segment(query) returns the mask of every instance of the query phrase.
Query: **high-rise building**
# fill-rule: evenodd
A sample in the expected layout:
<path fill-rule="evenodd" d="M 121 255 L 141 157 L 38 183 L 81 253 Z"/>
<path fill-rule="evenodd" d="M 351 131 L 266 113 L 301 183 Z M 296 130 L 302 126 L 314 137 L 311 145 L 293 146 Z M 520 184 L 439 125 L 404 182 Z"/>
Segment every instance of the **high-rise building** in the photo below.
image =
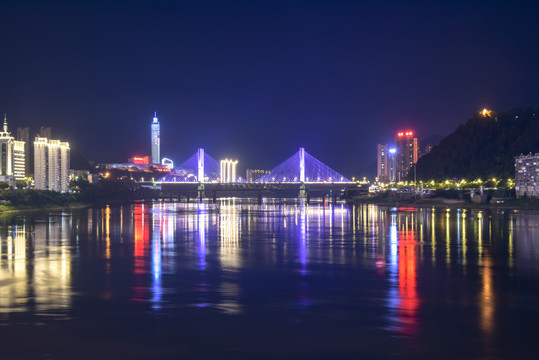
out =
<path fill-rule="evenodd" d="M 221 160 L 220 163 L 220 176 L 221 182 L 225 182 L 228 183 L 233 182 L 237 182 L 236 174 L 236 170 L 238 161 L 236 160 L 231 160 L 227 159 L 225 160 Z"/>
<path fill-rule="evenodd" d="M 516 197 L 519 198 L 523 196 L 534 197 L 539 197 L 539 153 L 531 154 L 526 155 L 522 155 L 515 157 L 515 187 Z"/>
<path fill-rule="evenodd" d="M 23 141 L 24 143 L 25 168 L 24 172 L 26 176 L 31 177 L 32 175 L 32 169 L 33 159 L 31 156 L 33 153 L 30 148 L 30 134 L 29 127 L 23 127 L 25 128 L 18 127 L 17 132 L 16 141 Z"/>
<path fill-rule="evenodd" d="M 36 137 L 34 143 L 34 176 L 35 188 L 39 190 L 49 190 L 67 192 L 69 189 L 70 146 L 68 142 L 62 142 L 59 140 L 50 140 L 46 138 Z"/>
<path fill-rule="evenodd" d="M 396 163 L 395 158 L 396 152 L 395 148 L 391 147 L 386 144 L 378 144 L 377 153 L 377 173 L 378 181 L 381 182 L 388 183 L 395 182 L 395 175 L 396 171 L 395 166 Z"/>
<path fill-rule="evenodd" d="M 388 152 L 388 144 L 378 144 L 377 151 L 377 173 L 378 181 L 385 182 L 389 180 L 388 157 L 389 159 Z"/>
<path fill-rule="evenodd" d="M 396 156 L 396 180 L 397 182 L 406 180 L 409 173 L 417 162 L 419 155 L 419 148 L 418 139 L 414 136 L 413 131 L 407 130 L 409 131 L 400 131 L 395 138 Z"/>
<path fill-rule="evenodd" d="M 39 130 L 38 136 L 49 139 L 52 138 L 52 131 L 51 127 L 45 127 L 41 126 Z"/>
<path fill-rule="evenodd" d="M 25 150 L 26 143 L 23 141 L 13 140 L 13 175 L 14 179 L 20 181 L 24 180 L 26 173 L 26 148 Z"/>
<path fill-rule="evenodd" d="M 151 151 L 152 163 L 155 164 L 160 164 L 160 125 L 155 111 L 151 127 Z"/>
<path fill-rule="evenodd" d="M 4 119 L 3 128 L 0 134 L 0 180 L 5 181 L 24 180 L 25 172 L 25 162 L 24 141 L 16 141 L 8 130 L 7 117 L 4 113 Z"/>

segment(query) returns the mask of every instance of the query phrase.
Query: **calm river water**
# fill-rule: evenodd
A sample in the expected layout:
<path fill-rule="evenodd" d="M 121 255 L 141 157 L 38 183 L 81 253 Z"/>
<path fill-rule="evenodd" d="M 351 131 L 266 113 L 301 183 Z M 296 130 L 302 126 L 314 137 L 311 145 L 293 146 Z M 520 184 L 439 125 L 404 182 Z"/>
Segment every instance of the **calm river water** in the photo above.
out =
<path fill-rule="evenodd" d="M 259 206 L 255 201 L 227 199 L 216 204 L 146 203 L 77 210 L 10 214 L 0 216 L 0 359 L 154 359 L 158 358 L 311 359 L 445 358 L 484 359 L 537 358 L 539 309 L 539 213 L 519 211 L 380 207 L 372 205 L 350 206 L 271 201 Z"/>

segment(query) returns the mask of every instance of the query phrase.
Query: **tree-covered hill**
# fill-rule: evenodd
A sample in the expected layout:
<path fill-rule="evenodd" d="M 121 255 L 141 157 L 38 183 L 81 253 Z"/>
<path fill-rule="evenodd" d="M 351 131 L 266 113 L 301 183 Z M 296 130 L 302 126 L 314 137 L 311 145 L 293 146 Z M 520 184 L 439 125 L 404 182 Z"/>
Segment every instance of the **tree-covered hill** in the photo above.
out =
<path fill-rule="evenodd" d="M 417 179 L 425 181 L 434 180 L 442 180 L 450 178 L 466 179 L 509 178 L 514 176 L 514 157 L 523 154 L 539 152 L 539 122 L 536 111 L 532 109 L 513 109 L 504 113 L 478 114 L 459 127 L 451 134 L 445 138 L 429 153 L 420 158 L 417 164 Z"/>

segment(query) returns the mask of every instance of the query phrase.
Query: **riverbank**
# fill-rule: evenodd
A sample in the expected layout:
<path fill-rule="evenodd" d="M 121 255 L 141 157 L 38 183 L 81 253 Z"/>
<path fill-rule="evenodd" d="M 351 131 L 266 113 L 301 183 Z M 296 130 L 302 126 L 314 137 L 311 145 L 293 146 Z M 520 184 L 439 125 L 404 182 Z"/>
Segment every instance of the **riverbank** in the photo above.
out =
<path fill-rule="evenodd" d="M 400 199 L 382 199 L 374 197 L 366 198 L 364 197 L 351 198 L 346 200 L 346 204 L 372 204 L 380 206 L 400 206 L 423 207 L 446 208 L 463 208 L 486 209 L 499 209 L 522 210 L 539 210 L 539 199 L 531 199 L 527 198 L 517 199 L 512 198 L 503 200 L 503 202 L 475 203 L 466 200 L 458 199 L 441 198 L 413 199 L 408 199 L 404 200 Z"/>
<path fill-rule="evenodd" d="M 5 214 L 23 212 L 41 211 L 45 210 L 49 211 L 54 210 L 61 210 L 78 209 L 87 208 L 93 206 L 93 204 L 71 203 L 72 204 L 60 205 L 45 205 L 37 207 L 37 206 L 26 205 L 22 206 L 10 206 L 0 205 L 0 215 Z"/>
<path fill-rule="evenodd" d="M 148 200 L 154 198 L 156 193 L 155 190 L 135 187 L 131 181 L 104 181 L 94 184 L 85 183 L 78 187 L 78 191 L 74 192 L 59 192 L 47 190 L 23 189 L 7 189 L 0 192 L 0 213 L 8 213 L 24 211 L 31 211 L 63 209 L 71 209 L 106 204 L 126 202 L 131 202 L 137 200 Z"/>

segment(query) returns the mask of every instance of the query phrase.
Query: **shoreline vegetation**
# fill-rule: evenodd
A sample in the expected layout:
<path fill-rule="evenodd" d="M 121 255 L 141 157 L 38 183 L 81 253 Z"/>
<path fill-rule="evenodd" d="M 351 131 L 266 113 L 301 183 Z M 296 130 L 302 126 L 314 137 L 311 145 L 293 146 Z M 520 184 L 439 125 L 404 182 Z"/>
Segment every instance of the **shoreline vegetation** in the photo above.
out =
<path fill-rule="evenodd" d="M 503 209 L 526 210 L 539 210 L 539 199 L 524 197 L 518 199 L 514 197 L 507 197 L 497 198 L 486 194 L 484 202 L 474 202 L 469 198 L 456 198 L 453 196 L 444 197 L 442 193 L 437 196 L 428 198 L 412 197 L 398 198 L 389 194 L 384 193 L 379 195 L 369 196 L 354 196 L 345 200 L 349 204 L 372 204 L 380 206 L 400 206 L 446 208 L 463 208 L 486 209 Z"/>
<path fill-rule="evenodd" d="M 0 213 L 25 211 L 81 208 L 103 204 L 132 202 L 138 200 L 151 200 L 158 197 L 159 191 L 147 188 L 139 187 L 133 182 L 129 180 L 111 180 L 105 179 L 96 184 L 91 184 L 86 181 L 76 181 L 71 184 L 73 192 L 63 193 L 47 190 L 21 189 L 5 189 L 0 192 Z M 502 189 L 485 191 L 482 201 L 474 202 L 468 192 L 453 190 L 444 190 L 438 189 L 430 197 L 420 197 L 414 194 L 398 193 L 394 191 L 388 191 L 370 195 L 352 195 L 345 198 L 347 204 L 373 204 L 381 206 L 402 206 L 448 208 L 483 208 L 529 210 L 539 210 L 539 199 L 522 197 L 517 199 L 513 190 Z"/>
<path fill-rule="evenodd" d="M 9 213 L 22 211 L 45 210 L 76 208 L 82 208 L 98 204 L 124 202 L 129 202 L 137 200 L 148 200 L 153 198 L 155 194 L 153 190 L 145 188 L 137 188 L 134 183 L 128 180 L 103 180 L 96 184 L 91 184 L 87 181 L 82 181 L 72 182 L 71 187 L 74 192 L 64 193 L 48 190 L 22 189 L 7 189 L 0 191 L 0 213 Z"/>

